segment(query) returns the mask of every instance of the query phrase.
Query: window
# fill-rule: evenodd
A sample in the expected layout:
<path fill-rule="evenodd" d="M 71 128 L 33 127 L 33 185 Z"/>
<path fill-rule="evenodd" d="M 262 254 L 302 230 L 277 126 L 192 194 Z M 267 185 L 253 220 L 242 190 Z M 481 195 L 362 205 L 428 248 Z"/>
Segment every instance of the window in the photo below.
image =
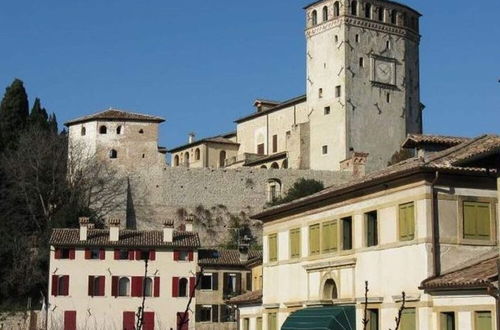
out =
<path fill-rule="evenodd" d="M 490 216 L 490 204 L 483 202 L 463 202 L 463 238 L 468 239 L 485 240 L 489 240 L 490 238 L 491 217 Z"/>
<path fill-rule="evenodd" d="M 455 330 L 455 316 L 454 312 L 444 312 L 440 313 L 440 330 Z"/>
<path fill-rule="evenodd" d="M 276 153 L 278 150 L 278 135 L 273 135 L 272 139 L 272 143 L 273 153 Z"/>
<path fill-rule="evenodd" d="M 200 289 L 203 290 L 212 290 L 212 288 L 213 278 L 212 273 L 204 273 L 201 278 L 200 285 Z"/>
<path fill-rule="evenodd" d="M 200 150 L 201 149 L 197 148 L 195 150 L 195 160 L 200 160 Z"/>
<path fill-rule="evenodd" d="M 86 129 L 83 125 L 81 128 L 81 136 L 85 136 L 86 134 Z"/>
<path fill-rule="evenodd" d="M 378 245 L 378 226 L 377 211 L 373 211 L 365 214 L 366 228 L 366 246 L 369 247 Z"/>
<path fill-rule="evenodd" d="M 144 131 L 145 130 L 141 129 L 137 132 L 139 132 L 139 134 L 144 134 Z"/>
<path fill-rule="evenodd" d="M 113 150 L 110 150 L 109 155 L 110 158 L 112 159 L 116 159 L 117 157 L 117 151 L 115 149 L 111 149 Z"/>
<path fill-rule="evenodd" d="M 328 279 L 327 281 L 326 279 L 323 289 L 323 299 L 327 300 L 331 300 L 339 298 L 338 297 L 338 293 L 336 284 L 334 280 L 332 279 Z"/>
<path fill-rule="evenodd" d="M 256 330 L 262 330 L 262 317 L 257 317 L 256 320 Z"/>
<path fill-rule="evenodd" d="M 226 305 L 222 305 L 220 306 L 221 312 L 221 322 L 232 322 L 236 321 L 236 315 L 235 311 L 236 311 L 234 307 Z"/>
<path fill-rule="evenodd" d="M 192 261 L 193 259 L 193 254 L 191 251 L 185 250 L 177 250 L 179 251 L 174 251 L 174 260 L 177 261 Z"/>
<path fill-rule="evenodd" d="M 391 15 L 391 24 L 392 24 L 396 25 L 397 23 L 397 14 L 398 14 L 396 10 L 392 10 Z"/>
<path fill-rule="evenodd" d="M 224 151 L 220 151 L 219 158 L 219 167 L 221 168 L 225 166 L 226 155 L 226 151 L 222 150 Z"/>
<path fill-rule="evenodd" d="M 402 315 L 400 323 L 400 330 L 416 330 L 417 328 L 416 323 L 416 319 L 415 308 L 405 308 L 402 313 Z"/>
<path fill-rule="evenodd" d="M 174 157 L 174 166 L 177 166 L 175 167 L 179 166 L 179 157 L 180 156 L 176 155 Z"/>
<path fill-rule="evenodd" d="M 269 262 L 274 262 L 278 260 L 278 248 L 277 235 L 275 232 L 274 234 L 270 234 L 268 237 L 269 249 Z"/>
<path fill-rule="evenodd" d="M 386 48 L 387 50 L 391 49 L 391 44 L 390 40 L 387 40 L 386 43 Z"/>
<path fill-rule="evenodd" d="M 105 276 L 89 276 L 88 279 L 88 295 L 92 297 L 97 296 L 104 296 L 105 286 Z"/>
<path fill-rule="evenodd" d="M 198 316 L 198 320 L 195 321 L 199 322 L 211 322 L 212 320 L 212 306 L 210 305 L 198 305 L 197 308 Z M 198 309 L 199 307 L 199 311 Z"/>
<path fill-rule="evenodd" d="M 324 108 L 324 115 L 329 115 L 331 110 L 330 111 L 330 107 L 328 106 Z"/>
<path fill-rule="evenodd" d="M 128 260 L 130 255 L 129 250 L 125 249 L 118 249 L 120 250 L 115 250 L 115 260 Z M 131 250 L 130 252 L 132 252 Z"/>
<path fill-rule="evenodd" d="M 357 34 L 355 36 L 355 42 L 358 43 L 360 42 L 360 36 L 361 35 Z"/>
<path fill-rule="evenodd" d="M 179 281 L 179 287 L 178 296 L 181 297 L 187 297 L 188 280 L 185 278 L 181 278 Z"/>
<path fill-rule="evenodd" d="M 335 87 L 335 97 L 341 97 L 341 86 L 339 85 Z"/>
<path fill-rule="evenodd" d="M 52 295 L 55 296 L 68 296 L 69 292 L 69 276 L 67 275 L 52 275 Z"/>
<path fill-rule="evenodd" d="M 127 277 L 123 277 L 119 279 L 118 286 L 118 296 L 130 296 L 130 281 Z"/>
<path fill-rule="evenodd" d="M 365 58 L 361 57 L 359 59 L 359 67 L 362 67 L 360 68 L 364 67 L 364 59 Z"/>
<path fill-rule="evenodd" d="M 184 157 L 184 164 L 185 166 L 189 166 L 189 160 L 190 156 L 189 152 L 185 152 Z"/>
<path fill-rule="evenodd" d="M 93 248 L 91 249 L 90 250 L 90 258 L 87 259 L 90 259 L 95 260 L 100 259 L 100 249 L 98 248 Z"/>
<path fill-rule="evenodd" d="M 260 143 L 262 144 L 258 144 L 257 147 L 257 154 L 260 155 L 264 155 L 264 143 Z"/>
<path fill-rule="evenodd" d="M 57 259 L 75 259 L 75 249 L 71 248 L 56 248 L 54 258 Z"/>
<path fill-rule="evenodd" d="M 328 8 L 329 7 L 325 6 L 323 8 L 323 22 L 324 22 L 328 21 L 329 17 L 328 16 Z"/>
<path fill-rule="evenodd" d="M 404 241 L 413 240 L 414 238 L 415 225 L 414 220 L 414 202 L 399 205 L 399 240 Z"/>
<path fill-rule="evenodd" d="M 267 329 L 270 330 L 277 330 L 277 317 L 276 313 L 268 313 L 267 318 Z"/>
<path fill-rule="evenodd" d="M 322 224 L 322 242 L 321 240 L 322 248 L 322 252 L 325 253 L 331 253 L 337 251 L 337 221 L 329 221 Z"/>
<path fill-rule="evenodd" d="M 312 26 L 316 26 L 318 23 L 317 11 L 315 10 L 313 10 L 312 13 Z"/>
<path fill-rule="evenodd" d="M 384 21 L 385 16 L 385 12 L 383 7 L 379 7 L 378 10 L 378 20 L 382 22 Z"/>
<path fill-rule="evenodd" d="M 279 169 L 279 167 L 278 163 L 274 162 L 273 162 L 270 167 L 272 169 Z"/>
<path fill-rule="evenodd" d="M 367 3 L 365 6 L 365 18 L 366 18 L 370 19 L 371 17 L 371 11 L 372 9 L 371 4 Z"/>
<path fill-rule="evenodd" d="M 249 318 L 244 318 L 243 321 L 243 330 L 249 330 L 249 320 L 250 322 Z"/>
<path fill-rule="evenodd" d="M 334 4 L 334 16 L 337 17 L 340 15 L 340 5 L 339 1 L 336 1 Z"/>
<path fill-rule="evenodd" d="M 492 324 L 491 312 L 489 311 L 479 311 L 474 313 L 474 321 L 475 329 L 478 330 L 489 330 L 493 329 Z"/>
<path fill-rule="evenodd" d="M 356 16 L 357 16 L 357 5 L 358 7 L 357 1 L 352 1 L 351 4 L 351 15 Z"/>
<path fill-rule="evenodd" d="M 309 255 L 318 255 L 320 252 L 320 226 L 319 224 L 309 225 Z"/>
<path fill-rule="evenodd" d="M 386 102 L 389 103 L 391 102 L 391 95 L 388 91 L 386 94 Z"/>
<path fill-rule="evenodd" d="M 153 295 L 153 281 L 151 278 L 147 277 L 144 280 L 144 296 L 148 297 L 152 297 Z"/>
<path fill-rule="evenodd" d="M 323 89 L 321 88 L 319 88 L 318 93 L 318 97 L 321 98 L 323 97 Z"/>
<path fill-rule="evenodd" d="M 342 227 L 342 249 L 345 250 L 351 250 L 352 248 L 352 217 L 348 217 L 341 219 Z"/>
<path fill-rule="evenodd" d="M 277 198 L 281 197 L 281 181 L 278 179 L 270 179 L 267 184 L 268 192 L 267 198 L 268 202 L 272 202 L 276 200 Z"/>
<path fill-rule="evenodd" d="M 338 39 L 338 35 L 335 35 L 335 43 L 338 43 L 339 37 Z"/>
<path fill-rule="evenodd" d="M 119 135 L 121 134 L 122 127 L 120 124 L 116 129 L 116 134 Z"/>
<path fill-rule="evenodd" d="M 368 309 L 367 312 L 367 318 L 368 322 L 367 327 L 368 330 L 379 330 L 379 310 L 377 309 Z"/>
<path fill-rule="evenodd" d="M 300 239 L 300 233 L 301 229 L 299 228 L 294 228 L 296 229 L 291 229 L 289 233 L 290 237 L 290 258 L 294 259 L 295 258 L 300 258 L 301 253 L 300 252 L 300 246 L 301 248 Z"/>
<path fill-rule="evenodd" d="M 223 276 L 223 297 L 226 298 L 232 297 L 241 293 L 241 273 L 224 273 Z"/>
<path fill-rule="evenodd" d="M 329 146 L 325 145 L 323 146 L 322 147 L 322 154 L 325 155 L 328 153 L 328 147 Z"/>
<path fill-rule="evenodd" d="M 107 134 L 107 127 L 103 125 L 104 126 L 100 126 L 99 131 L 100 134 Z"/>

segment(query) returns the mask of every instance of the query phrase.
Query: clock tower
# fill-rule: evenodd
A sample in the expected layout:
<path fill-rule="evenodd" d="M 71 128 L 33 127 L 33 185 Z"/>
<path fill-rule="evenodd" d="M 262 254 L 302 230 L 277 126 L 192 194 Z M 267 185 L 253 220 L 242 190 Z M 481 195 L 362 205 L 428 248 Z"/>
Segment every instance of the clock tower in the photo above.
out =
<path fill-rule="evenodd" d="M 368 170 L 385 166 L 393 153 L 398 150 L 408 133 L 422 133 L 422 117 L 419 84 L 419 13 L 404 5 L 392 1 L 374 0 L 370 1 L 322 0 L 305 7 L 307 18 L 306 34 L 307 44 L 307 102 L 310 120 L 310 159 L 315 169 L 331 169 L 349 156 L 352 151 L 369 153 L 367 165 Z"/>

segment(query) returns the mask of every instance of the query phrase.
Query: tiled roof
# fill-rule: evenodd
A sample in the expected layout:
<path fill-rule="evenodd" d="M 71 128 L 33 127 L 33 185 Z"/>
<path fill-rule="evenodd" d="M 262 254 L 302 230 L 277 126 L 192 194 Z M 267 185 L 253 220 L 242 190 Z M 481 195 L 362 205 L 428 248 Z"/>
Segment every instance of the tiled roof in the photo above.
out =
<path fill-rule="evenodd" d="M 70 126 L 76 124 L 90 121 L 101 120 L 114 120 L 131 121 L 154 122 L 160 123 L 165 121 L 163 118 L 155 116 L 137 113 L 116 109 L 110 108 L 110 109 L 86 116 L 80 117 L 76 119 L 66 122 L 64 126 Z"/>
<path fill-rule="evenodd" d="M 285 151 L 277 153 L 270 155 L 265 155 L 258 157 L 260 158 L 254 159 L 253 158 L 249 161 L 245 162 L 244 166 L 254 166 L 260 164 L 269 162 L 275 160 L 279 160 L 287 157 L 287 153 L 288 152 Z"/>
<path fill-rule="evenodd" d="M 497 262 L 499 259 L 498 254 L 495 255 L 456 270 L 449 272 L 438 277 L 430 278 L 422 282 L 421 289 L 425 289 L 429 290 L 436 289 L 476 288 L 486 288 L 492 283 L 498 280 L 498 273 Z"/>
<path fill-rule="evenodd" d="M 92 246 L 99 247 L 139 247 L 137 248 L 147 247 L 198 248 L 200 245 L 198 234 L 194 232 L 184 232 L 174 231 L 173 242 L 163 242 L 163 231 L 158 231 L 120 230 L 118 241 L 109 241 L 109 229 L 92 229 L 88 230 L 87 241 L 80 241 L 79 229 L 54 229 L 50 239 L 50 244 L 56 246 L 81 247 L 88 247 Z"/>
<path fill-rule="evenodd" d="M 495 172 L 495 169 L 487 169 L 479 167 L 462 167 L 462 165 L 481 156 L 482 157 L 496 153 L 500 154 L 500 136 L 496 135 L 483 135 L 442 151 L 431 154 L 424 158 L 411 158 L 386 168 L 379 171 L 373 172 L 360 178 L 352 180 L 346 183 L 329 187 L 315 194 L 284 204 L 266 209 L 258 214 L 252 216 L 252 218 L 262 220 L 270 216 L 274 216 L 283 212 L 287 212 L 307 207 L 314 202 L 318 202 L 372 185 L 382 183 L 392 179 L 420 172 L 432 172 L 439 171 L 441 172 L 478 175 L 488 175 Z"/>
<path fill-rule="evenodd" d="M 295 104 L 301 103 L 306 101 L 306 95 L 303 95 L 290 99 L 278 104 L 275 106 L 266 110 L 254 113 L 244 117 L 235 120 L 236 123 L 240 123 L 255 118 L 268 114 Z"/>
<path fill-rule="evenodd" d="M 405 140 L 402 145 L 403 148 L 410 148 L 415 147 L 419 145 L 434 144 L 449 146 L 454 146 L 464 142 L 470 140 L 470 138 L 462 137 L 451 136 L 437 135 L 415 134 L 409 134 Z"/>
<path fill-rule="evenodd" d="M 255 291 L 251 291 L 238 296 L 236 296 L 227 301 L 230 304 L 238 305 L 251 304 L 258 304 L 262 303 L 262 290 L 257 290 Z"/>
<path fill-rule="evenodd" d="M 240 254 L 238 250 L 216 249 L 203 249 L 199 251 L 198 263 L 201 265 L 208 266 L 210 265 L 215 266 L 246 266 L 247 263 L 254 261 L 258 259 L 262 259 L 262 251 L 250 250 L 248 254 L 248 261 L 240 261 Z"/>
<path fill-rule="evenodd" d="M 179 146 L 169 150 L 169 153 L 172 153 L 180 151 L 185 149 L 190 148 L 203 143 L 215 143 L 233 145 L 239 145 L 239 143 L 235 142 L 227 137 L 235 136 L 234 135 L 236 134 L 234 134 L 230 133 L 226 134 L 205 138 L 194 141 L 194 142 Z"/>

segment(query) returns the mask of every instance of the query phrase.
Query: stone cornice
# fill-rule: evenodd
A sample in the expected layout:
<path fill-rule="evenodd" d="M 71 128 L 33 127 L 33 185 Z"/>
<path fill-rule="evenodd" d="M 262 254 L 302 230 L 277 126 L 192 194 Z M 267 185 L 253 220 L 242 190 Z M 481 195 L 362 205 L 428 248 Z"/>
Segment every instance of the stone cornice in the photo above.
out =
<path fill-rule="evenodd" d="M 350 258 L 352 259 L 348 259 L 333 261 L 327 261 L 304 265 L 303 268 L 308 272 L 320 271 L 324 269 L 333 268 L 354 268 L 356 264 L 356 258 Z"/>

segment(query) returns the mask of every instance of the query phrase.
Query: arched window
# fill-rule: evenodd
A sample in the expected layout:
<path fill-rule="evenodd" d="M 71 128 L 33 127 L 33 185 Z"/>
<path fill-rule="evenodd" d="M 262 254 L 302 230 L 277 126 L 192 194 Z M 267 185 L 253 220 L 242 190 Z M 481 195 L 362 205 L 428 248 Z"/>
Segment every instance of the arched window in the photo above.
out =
<path fill-rule="evenodd" d="M 318 11 L 314 10 L 312 12 L 312 26 L 316 26 L 318 23 L 318 19 L 317 12 Z"/>
<path fill-rule="evenodd" d="M 323 20 L 324 22 L 328 21 L 329 17 L 327 16 L 329 16 L 328 13 L 328 7 L 326 6 L 324 6 L 322 12 L 323 10 Z"/>
<path fill-rule="evenodd" d="M 352 1 L 351 4 L 351 15 L 356 16 L 357 16 L 357 9 L 358 5 L 357 1 Z"/>
<path fill-rule="evenodd" d="M 130 281 L 127 277 L 123 277 L 119 279 L 119 285 L 118 295 L 121 296 L 129 296 L 130 294 Z"/>
<path fill-rule="evenodd" d="M 144 132 L 143 128 L 142 130 L 141 128 L 139 131 L 139 134 L 143 134 Z"/>
<path fill-rule="evenodd" d="M 107 127 L 105 125 L 101 125 L 103 126 L 100 126 L 99 131 L 100 134 L 107 134 Z"/>
<path fill-rule="evenodd" d="M 385 17 L 385 11 L 383 7 L 379 7 L 378 10 L 378 20 L 382 22 L 384 21 Z"/>
<path fill-rule="evenodd" d="M 369 18 L 373 17 L 371 15 L 372 7 L 370 3 L 367 3 L 365 6 L 365 18 Z"/>
<path fill-rule="evenodd" d="M 267 201 L 271 203 L 272 202 L 281 197 L 282 185 L 281 181 L 278 179 L 270 179 L 268 180 L 267 189 Z"/>
<path fill-rule="evenodd" d="M 328 300 L 333 300 L 338 298 L 338 294 L 337 287 L 334 280 L 332 279 L 327 279 L 324 285 L 323 292 L 323 299 Z"/>
<path fill-rule="evenodd" d="M 81 136 L 85 136 L 86 134 L 86 129 L 83 125 L 81 128 Z"/>
<path fill-rule="evenodd" d="M 339 1 L 336 1 L 334 4 L 334 17 L 338 17 L 340 14 L 340 5 Z"/>
<path fill-rule="evenodd" d="M 195 160 L 200 160 L 200 150 L 201 149 L 197 148 L 195 150 Z"/>
<path fill-rule="evenodd" d="M 279 169 L 279 167 L 278 163 L 274 162 L 272 163 L 270 168 L 273 169 Z"/>
<path fill-rule="evenodd" d="M 122 127 L 120 124 L 116 129 L 116 134 L 120 135 L 121 133 Z"/>
<path fill-rule="evenodd" d="M 146 277 L 144 281 L 144 292 L 146 297 L 151 297 L 153 292 L 153 281 L 151 278 L 147 277 Z"/>
<path fill-rule="evenodd" d="M 181 278 L 179 281 L 179 297 L 187 297 L 188 280 L 185 278 Z"/>
<path fill-rule="evenodd" d="M 111 149 L 113 150 L 110 150 L 109 155 L 110 158 L 112 159 L 116 159 L 117 157 L 117 151 L 115 149 Z"/>
<path fill-rule="evenodd" d="M 286 159 L 282 162 L 282 167 L 280 168 L 284 169 L 287 169 L 288 167 L 288 160 Z"/>
<path fill-rule="evenodd" d="M 176 155 L 174 157 L 174 166 L 177 166 L 175 167 L 179 166 L 179 157 L 180 156 Z"/>
<path fill-rule="evenodd" d="M 267 166 L 265 165 L 263 165 L 259 168 L 263 169 L 267 169 Z"/>
<path fill-rule="evenodd" d="M 405 12 L 402 17 L 402 24 L 400 24 L 406 27 L 408 26 L 408 22 L 407 15 Z"/>
<path fill-rule="evenodd" d="M 184 157 L 184 165 L 188 167 L 189 167 L 189 159 L 190 157 L 189 152 L 185 152 Z"/>
<path fill-rule="evenodd" d="M 392 10 L 391 15 L 391 24 L 392 24 L 396 25 L 397 23 L 397 17 L 398 13 L 396 9 Z"/>
<path fill-rule="evenodd" d="M 225 166 L 226 155 L 226 151 L 221 151 L 219 157 L 219 167 L 221 168 Z"/>

